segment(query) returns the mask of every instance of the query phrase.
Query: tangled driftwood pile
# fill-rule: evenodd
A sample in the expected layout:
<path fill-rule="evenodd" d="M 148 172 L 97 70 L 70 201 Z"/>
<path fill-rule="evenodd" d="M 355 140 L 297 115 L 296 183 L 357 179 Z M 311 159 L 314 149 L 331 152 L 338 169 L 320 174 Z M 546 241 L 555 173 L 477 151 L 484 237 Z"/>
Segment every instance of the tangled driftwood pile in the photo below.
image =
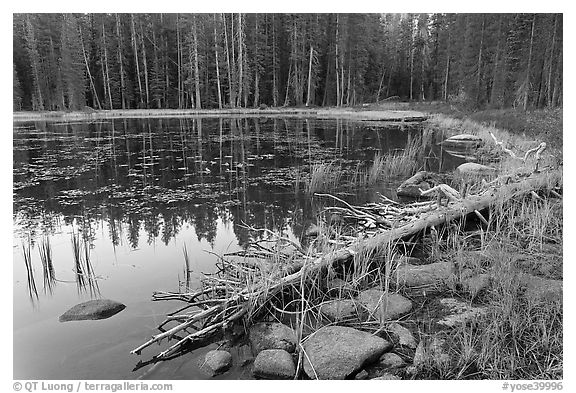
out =
<path fill-rule="evenodd" d="M 486 226 L 489 222 L 479 211 L 512 199 L 544 191 L 558 196 L 561 185 L 561 173 L 553 170 L 545 171 L 523 169 L 517 172 L 498 177 L 490 182 L 483 182 L 465 197 L 446 184 L 440 184 L 428 190 L 423 190 L 421 195 L 432 194 L 440 195 L 434 200 L 404 204 L 400 204 L 382 196 L 378 202 L 362 206 L 353 206 L 340 198 L 326 194 L 316 194 L 321 197 L 334 199 L 340 206 L 329 207 L 327 211 L 358 221 L 357 229 L 354 234 L 338 234 L 331 239 L 330 246 L 320 250 L 311 248 L 304 250 L 300 245 L 269 231 L 267 240 L 255 241 L 247 250 L 219 257 L 218 272 L 203 279 L 202 288 L 194 292 L 184 293 L 156 292 L 152 300 L 178 300 L 185 303 L 184 307 L 168 315 L 166 319 L 158 328 L 162 331 L 132 351 L 138 355 L 146 347 L 163 340 L 178 339 L 171 346 L 156 355 L 154 359 L 166 359 L 179 353 L 186 345 L 206 338 L 231 326 L 244 318 L 252 316 L 279 293 L 289 287 L 299 288 L 307 278 L 324 269 L 350 259 L 357 253 L 374 253 L 384 249 L 394 242 L 425 230 L 474 213 Z M 542 150 L 541 145 L 536 151 L 538 164 Z M 172 327 L 164 329 L 168 324 Z"/>

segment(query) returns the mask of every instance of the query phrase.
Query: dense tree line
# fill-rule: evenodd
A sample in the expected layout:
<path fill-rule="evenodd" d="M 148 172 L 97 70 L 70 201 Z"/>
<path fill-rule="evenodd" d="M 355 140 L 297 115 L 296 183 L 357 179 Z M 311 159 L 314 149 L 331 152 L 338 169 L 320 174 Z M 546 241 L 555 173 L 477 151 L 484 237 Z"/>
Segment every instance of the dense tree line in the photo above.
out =
<path fill-rule="evenodd" d="M 562 69 L 563 23 L 561 14 L 13 14 L 13 110 L 57 110 L 155 108 L 206 108 L 276 106 L 345 106 L 377 101 L 394 96 L 408 100 L 443 100 L 463 103 L 472 107 L 512 107 L 529 108 L 562 105 Z"/>

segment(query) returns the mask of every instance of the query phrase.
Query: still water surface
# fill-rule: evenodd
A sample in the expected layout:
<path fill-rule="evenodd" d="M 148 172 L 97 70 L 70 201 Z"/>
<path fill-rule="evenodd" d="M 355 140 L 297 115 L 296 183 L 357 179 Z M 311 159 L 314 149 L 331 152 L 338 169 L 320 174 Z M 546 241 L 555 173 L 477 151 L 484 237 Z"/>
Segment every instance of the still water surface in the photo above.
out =
<path fill-rule="evenodd" d="M 14 379 L 195 379 L 208 377 L 198 369 L 197 362 L 210 347 L 200 349 L 172 361 L 138 367 L 138 362 L 147 360 L 163 347 L 155 346 L 140 357 L 129 352 L 155 333 L 166 313 L 179 307 L 179 302 L 151 302 L 151 294 L 156 290 L 174 291 L 198 288 L 200 273 L 213 271 L 217 255 L 247 246 L 253 236 L 242 224 L 284 232 L 286 236 L 297 239 L 314 219 L 318 209 L 303 192 L 305 178 L 313 163 L 329 161 L 343 166 L 344 175 L 339 191 L 347 200 L 360 203 L 371 199 L 375 190 L 359 190 L 347 181 L 358 168 L 366 168 L 378 152 L 385 153 L 404 148 L 408 140 L 421 132 L 418 126 L 382 128 L 339 120 L 279 118 L 181 119 L 121 119 L 93 122 L 62 123 L 46 122 L 15 123 L 13 134 L 13 207 Z M 126 304 L 127 309 L 107 320 L 59 323 L 57 317 L 72 306 L 93 298 L 110 298 Z M 77 238 L 84 261 L 83 274 L 77 274 L 72 237 Z M 237 367 L 220 378 L 250 378 L 249 369 Z M 48 241 L 51 249 L 52 263 L 45 269 L 39 251 Z M 392 198 L 396 183 L 376 189 Z M 235 348 L 233 356 L 240 359 L 247 348 Z M 185 246 L 191 264 L 186 268 L 183 255 Z M 23 250 L 30 248 L 30 262 L 27 266 Z M 432 163 L 437 148 L 431 145 Z"/>

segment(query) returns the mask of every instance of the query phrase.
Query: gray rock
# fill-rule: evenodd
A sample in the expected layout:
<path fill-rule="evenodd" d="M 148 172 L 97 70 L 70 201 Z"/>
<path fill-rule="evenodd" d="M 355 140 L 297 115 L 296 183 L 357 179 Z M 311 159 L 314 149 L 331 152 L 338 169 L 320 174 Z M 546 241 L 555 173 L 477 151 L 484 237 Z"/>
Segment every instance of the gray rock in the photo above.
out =
<path fill-rule="evenodd" d="M 397 339 L 399 345 L 414 349 L 418 346 L 416 340 L 410 331 L 406 328 L 397 323 L 392 323 L 386 326 L 386 331 L 392 334 L 393 338 Z"/>
<path fill-rule="evenodd" d="M 358 380 L 364 380 L 368 379 L 369 375 L 369 373 L 365 370 L 363 370 L 361 371 L 355 375 L 355 379 Z"/>
<path fill-rule="evenodd" d="M 320 313 L 331 321 L 336 322 L 358 318 L 359 314 L 360 314 L 359 309 L 362 307 L 358 307 L 356 303 L 352 300 L 334 300 L 322 304 L 319 309 Z"/>
<path fill-rule="evenodd" d="M 262 322 L 251 326 L 249 330 L 249 337 L 253 350 L 257 354 L 263 350 L 270 349 L 282 349 L 290 353 L 294 352 L 296 345 L 296 335 L 292 328 L 280 323 L 270 322 Z"/>
<path fill-rule="evenodd" d="M 100 299 L 96 300 L 93 300 L 78 304 L 71 308 L 59 317 L 60 322 L 84 320 L 95 320 L 108 318 L 122 311 L 126 306 L 123 304 L 112 300 L 104 299 Z"/>
<path fill-rule="evenodd" d="M 378 289 L 370 289 L 361 292 L 357 299 L 360 304 L 366 308 L 370 315 L 381 322 L 397 319 L 410 311 L 412 307 L 412 302 L 401 295 L 386 293 Z"/>
<path fill-rule="evenodd" d="M 482 316 L 487 314 L 487 309 L 484 307 L 475 307 L 453 298 L 440 299 L 442 306 L 449 310 L 450 314 L 438 321 L 439 324 L 450 327 L 455 327 L 453 326 L 464 324 L 469 321 L 478 319 Z"/>
<path fill-rule="evenodd" d="M 483 143 L 483 139 L 475 135 L 469 134 L 459 134 L 450 137 L 443 141 L 442 145 L 450 147 L 480 147 Z"/>
<path fill-rule="evenodd" d="M 212 350 L 206 353 L 204 361 L 202 365 L 207 371 L 213 374 L 219 374 L 226 371 L 231 367 L 232 363 L 232 355 L 228 351 L 220 350 Z"/>
<path fill-rule="evenodd" d="M 370 379 L 372 380 L 400 380 L 402 379 L 398 376 L 389 373 L 385 373 L 380 376 L 375 378 Z"/>
<path fill-rule="evenodd" d="M 311 379 L 344 379 L 355 374 L 366 365 L 375 361 L 387 350 L 392 346 L 389 342 L 379 337 L 349 327 L 335 326 L 326 326 L 317 331 L 304 342 L 303 347 L 305 352 L 304 361 L 304 370 Z"/>
<path fill-rule="evenodd" d="M 254 375 L 260 378 L 271 379 L 293 379 L 296 373 L 294 362 L 291 355 L 283 349 L 268 349 L 260 352 L 255 359 L 253 371 Z"/>
<path fill-rule="evenodd" d="M 563 302 L 563 281 L 559 280 L 547 279 L 528 274 L 522 274 L 520 277 L 520 282 L 525 288 L 525 295 L 530 301 L 537 302 Z"/>
<path fill-rule="evenodd" d="M 442 287 L 449 284 L 453 277 L 454 270 L 452 262 L 438 262 L 425 265 L 412 265 L 408 264 L 400 265 L 396 270 L 395 274 L 398 283 L 407 287 L 417 287 L 430 289 L 433 287 Z"/>
<path fill-rule="evenodd" d="M 458 173 L 470 175 L 490 175 L 495 173 L 496 169 L 481 164 L 469 162 L 468 163 L 464 163 L 455 168 Z"/>
<path fill-rule="evenodd" d="M 438 174 L 424 171 L 420 171 L 405 181 L 398 187 L 396 192 L 398 196 L 401 196 L 417 198 L 421 196 L 420 190 L 425 191 L 441 183 L 442 183 L 441 178 Z"/>
<path fill-rule="evenodd" d="M 388 352 L 389 353 L 385 353 L 380 357 L 379 361 L 379 365 L 385 369 L 398 368 L 402 367 L 406 365 L 406 362 L 398 355 L 394 353 Z"/>

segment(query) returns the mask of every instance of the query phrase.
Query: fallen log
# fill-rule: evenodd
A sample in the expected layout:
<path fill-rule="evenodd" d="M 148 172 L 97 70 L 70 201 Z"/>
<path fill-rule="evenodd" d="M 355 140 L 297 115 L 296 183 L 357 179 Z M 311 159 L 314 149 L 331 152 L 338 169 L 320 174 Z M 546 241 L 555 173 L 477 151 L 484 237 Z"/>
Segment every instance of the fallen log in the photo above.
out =
<path fill-rule="evenodd" d="M 438 226 L 471 214 L 478 215 L 481 210 L 503 203 L 517 197 L 521 197 L 542 189 L 552 189 L 560 183 L 561 173 L 556 171 L 528 174 L 516 174 L 515 181 L 510 181 L 511 176 L 502 177 L 503 181 L 492 181 L 483 192 L 477 195 L 471 195 L 463 199 L 452 199 L 446 207 L 439 206 L 434 210 L 420 213 L 410 222 L 398 227 L 379 231 L 374 236 L 363 239 L 357 239 L 345 246 L 315 258 L 299 252 L 298 257 L 293 259 L 290 265 L 268 276 L 261 275 L 261 281 L 251 280 L 244 287 L 236 286 L 226 290 L 226 300 L 194 314 L 189 314 L 188 319 L 165 332 L 156 335 L 130 353 L 139 354 L 145 348 L 164 339 L 169 339 L 180 332 L 191 328 L 194 323 L 204 321 L 203 325 L 195 332 L 189 334 L 153 358 L 158 359 L 166 359 L 173 355 L 186 345 L 216 332 L 245 317 L 249 317 L 281 291 L 290 286 L 298 287 L 308 275 L 349 260 L 359 253 L 376 253 L 386 249 L 395 242 L 421 232 L 428 228 Z M 185 300 L 186 294 L 173 294 Z"/>

